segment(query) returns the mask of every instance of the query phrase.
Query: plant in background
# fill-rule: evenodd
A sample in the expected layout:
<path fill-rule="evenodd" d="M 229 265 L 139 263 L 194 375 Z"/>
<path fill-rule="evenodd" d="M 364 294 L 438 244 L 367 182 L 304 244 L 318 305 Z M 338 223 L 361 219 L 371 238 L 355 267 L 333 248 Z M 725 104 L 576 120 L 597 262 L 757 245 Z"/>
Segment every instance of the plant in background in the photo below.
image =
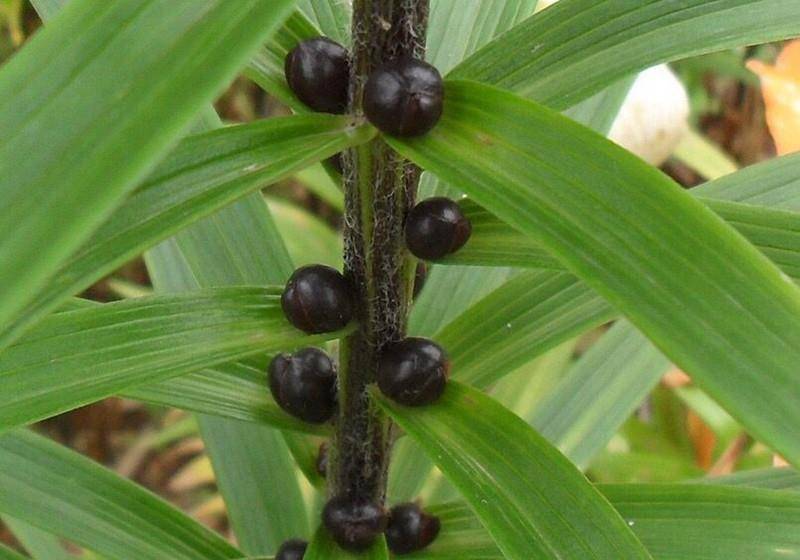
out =
<path fill-rule="evenodd" d="M 788 155 L 685 192 L 665 175 L 604 138 L 636 72 L 660 62 L 800 35 L 800 5 L 794 0 L 566 0 L 535 14 L 535 0 L 296 0 L 32 0 L 47 25 L 0 70 L 0 515 L 36 559 L 66 558 L 59 536 L 107 559 L 338 558 L 570 558 L 784 558 L 800 554 L 800 494 L 800 477 L 793 469 L 764 469 L 741 475 L 664 484 L 594 484 L 583 473 L 674 363 L 703 390 L 685 398 L 705 399 L 794 466 L 800 465 L 800 177 L 800 159 Z M 126 479 L 31 431 L 26 425 L 113 395 L 194 411 L 236 539 L 236 546 Z M 289 249 L 314 230 L 279 230 L 258 189 L 323 162 L 343 189 L 343 274 L 322 264 L 295 268 Z M 209 104 L 243 66 L 247 76 L 296 114 L 223 127 Z M 143 251 L 156 294 L 105 305 L 74 296 Z M 616 320 L 590 350 L 567 368 L 576 336 Z M 418 257 L 435 261 L 417 296 Z M 0 548 L 0 558 L 19 558 L 11 549 Z"/>

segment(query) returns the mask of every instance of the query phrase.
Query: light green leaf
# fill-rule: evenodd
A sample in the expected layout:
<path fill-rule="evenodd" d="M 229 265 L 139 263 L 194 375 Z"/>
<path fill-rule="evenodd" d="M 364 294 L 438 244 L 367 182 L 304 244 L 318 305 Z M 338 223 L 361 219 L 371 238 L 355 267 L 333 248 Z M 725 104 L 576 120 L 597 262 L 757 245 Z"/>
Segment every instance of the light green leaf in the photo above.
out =
<path fill-rule="evenodd" d="M 15 537 L 33 558 L 39 560 L 75 560 L 74 555 L 69 554 L 64 547 L 61 539 L 57 536 L 42 530 L 30 524 L 13 518 L 9 516 L 4 515 L 3 520 L 11 530 Z"/>
<path fill-rule="evenodd" d="M 620 321 L 581 357 L 552 392 L 530 412 L 526 419 L 545 437 L 581 468 L 585 468 L 596 453 L 600 452 L 672 365 L 656 348 L 627 321 Z"/>
<path fill-rule="evenodd" d="M 280 25 L 294 3 L 290 0 L 228 2 L 224 0 L 135 0 L 106 3 L 99 7 L 93 0 L 74 0 L 0 70 L 0 166 L 0 197 L 4 202 L 0 217 L 0 324 L 5 324 L 23 311 L 68 255 L 77 249 L 174 143 L 199 110 L 214 97 L 244 63 L 251 52 Z"/>
<path fill-rule="evenodd" d="M 426 58 L 443 74 L 449 72 L 453 67 L 497 35 L 513 27 L 534 13 L 538 0 L 431 0 Z"/>
<path fill-rule="evenodd" d="M 756 558 L 763 560 L 790 558 L 800 553 L 800 496 L 770 490 L 743 488 L 672 485 L 603 485 L 598 487 L 625 518 L 656 560 L 750 560 Z M 453 502 L 429 508 L 442 522 L 441 534 L 428 549 L 408 556 L 412 560 L 505 560 L 503 556 L 467 505 L 462 502 Z"/>
<path fill-rule="evenodd" d="M 473 232 L 469 242 L 463 249 L 444 260 L 443 265 L 447 263 L 487 266 L 511 266 L 529 268 L 563 269 L 562 265 L 539 244 L 531 238 L 511 227 L 471 201 L 462 201 L 461 206 L 473 225 Z M 800 279 L 800 214 L 792 212 L 702 197 L 697 197 L 736 229 L 793 279 Z"/>
<path fill-rule="evenodd" d="M 300 421 L 284 412 L 275 402 L 267 388 L 266 373 L 266 360 L 258 365 L 244 362 L 229 363 L 144 386 L 139 386 L 123 391 L 123 395 L 135 399 L 161 405 L 224 418 L 268 425 L 281 429 L 320 435 L 329 434 L 329 427 Z"/>
<path fill-rule="evenodd" d="M 381 407 L 412 437 L 416 439 L 445 475 L 461 492 L 507 558 L 523 560 L 534 558 L 650 558 L 619 516 L 572 464 L 520 419 L 481 392 L 451 381 L 439 402 L 433 406 L 411 409 L 398 406 L 376 394 Z"/>
<path fill-rule="evenodd" d="M 465 82 L 448 82 L 445 114 L 436 128 L 425 137 L 404 141 L 387 139 L 401 153 L 450 182 L 456 182 L 480 204 L 517 229 L 529 235 L 558 257 L 562 263 L 621 311 L 666 354 L 756 436 L 795 463 L 800 463 L 800 437 L 787 427 L 800 423 L 800 388 L 797 365 L 800 361 L 800 291 L 767 259 L 716 216 L 661 173 L 600 136 L 547 109 L 494 88 Z"/>
<path fill-rule="evenodd" d="M 298 469 L 291 468 L 290 442 L 299 435 L 201 414 L 198 418 L 202 436 L 213 465 L 219 490 L 224 498 L 231 525 L 244 552 L 253 555 L 273 553 L 284 539 L 308 535 L 309 523 Z M 200 286 L 221 286 L 245 283 L 257 284 L 284 283 L 293 266 L 260 194 L 254 193 L 190 227 L 146 254 L 146 262 L 157 291 L 190 291 Z M 217 366 L 218 370 L 228 373 L 227 366 Z M 299 462 L 306 460 L 306 456 L 294 457 Z M 270 456 L 268 461 L 260 456 L 267 452 Z M 204 124 L 215 126 L 214 118 Z M 303 472 L 310 470 L 311 466 L 304 466 Z M 281 463 L 284 468 L 272 469 Z"/>
<path fill-rule="evenodd" d="M 245 288 L 207 290 L 185 295 L 162 296 L 129 300 L 56 314 L 45 320 L 25 337 L 0 354 L 0 430 L 46 418 L 114 394 L 135 385 L 158 381 L 261 352 L 274 351 L 320 341 L 327 337 L 308 337 L 290 325 L 283 316 L 279 301 L 281 288 Z"/>
<path fill-rule="evenodd" d="M 523 365 L 539 354 L 592 327 L 597 326 L 613 318 L 614 312 L 610 305 L 600 298 L 585 284 L 569 273 L 542 270 L 528 272 L 518 275 L 478 302 L 436 334 L 435 338 L 447 351 L 451 361 L 453 378 L 481 388 L 486 388 L 506 374 Z M 507 321 L 510 315 L 514 316 L 513 322 Z"/>
<path fill-rule="evenodd" d="M 348 0 L 300 0 L 299 5 L 300 10 L 319 28 L 323 35 L 331 38 L 344 45 L 348 45 L 350 41 L 351 5 Z"/>
<path fill-rule="evenodd" d="M 628 522 L 656 559 L 698 559 L 716 558 L 721 560 L 782 559 L 800 555 L 800 495 L 770 490 L 691 485 L 610 485 L 602 487 L 602 491 Z"/>
<path fill-rule="evenodd" d="M 317 263 L 325 264 L 338 269 L 342 268 L 343 243 L 341 237 L 323 220 L 301 207 L 284 200 L 268 196 L 267 201 L 270 211 L 283 238 L 293 262 L 298 266 Z"/>
<path fill-rule="evenodd" d="M 692 192 L 702 197 L 726 200 L 793 211 L 800 211 L 800 154 L 791 154 L 754 165 L 722 178 L 696 187 Z"/>
<path fill-rule="evenodd" d="M 789 467 L 774 467 L 742 471 L 723 476 L 702 478 L 690 482 L 705 484 L 733 486 L 744 486 L 777 490 L 800 491 L 800 472 Z"/>
<path fill-rule="evenodd" d="M 18 430 L 0 436 L 0 511 L 92 549 L 110 559 L 129 560 L 130 558 L 160 560 L 167 558 L 192 560 L 237 558 L 243 555 L 220 537 L 142 488 L 76 453 L 31 432 Z"/>
<path fill-rule="evenodd" d="M 327 115 L 307 115 L 263 120 L 250 124 L 229 127 L 190 137 L 182 141 L 135 192 L 110 217 L 79 250 L 66 260 L 54 278 L 27 311 L 9 330 L 12 336 L 42 317 L 68 296 L 79 292 L 139 254 L 189 224 L 229 204 L 247 193 L 281 179 L 352 144 L 368 140 L 373 133 L 370 127 L 352 127 L 347 118 Z"/>
<path fill-rule="evenodd" d="M 800 6 L 792 0 L 680 0 L 679 4 L 672 0 L 562 0 L 493 41 L 455 68 L 448 77 L 455 79 L 468 79 L 498 86 L 557 109 L 564 109 L 590 96 L 616 80 L 659 63 L 745 45 L 775 41 L 800 35 Z"/>
<path fill-rule="evenodd" d="M 351 553 L 340 548 L 331 538 L 325 529 L 321 527 L 317 531 L 306 552 L 303 560 L 388 560 L 389 556 L 384 539 L 380 538 L 368 550 L 358 553 Z"/>

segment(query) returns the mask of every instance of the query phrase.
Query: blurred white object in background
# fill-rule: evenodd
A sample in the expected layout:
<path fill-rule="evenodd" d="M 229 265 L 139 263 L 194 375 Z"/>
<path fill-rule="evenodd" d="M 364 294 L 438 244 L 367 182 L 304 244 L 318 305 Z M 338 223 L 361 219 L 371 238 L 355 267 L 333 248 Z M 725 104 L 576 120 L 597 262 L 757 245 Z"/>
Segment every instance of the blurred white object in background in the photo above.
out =
<path fill-rule="evenodd" d="M 631 88 L 609 133 L 609 138 L 654 166 L 662 165 L 689 131 L 689 99 L 685 88 L 669 67 L 665 65 L 658 65 L 641 72 Z"/>
<path fill-rule="evenodd" d="M 688 119 L 690 110 L 688 96 L 684 86 L 667 65 L 658 65 L 641 72 L 635 81 L 609 133 L 609 138 L 651 164 L 658 166 L 666 161 L 689 131 Z M 537 12 L 554 4 L 558 0 L 540 0 L 537 6 Z"/>

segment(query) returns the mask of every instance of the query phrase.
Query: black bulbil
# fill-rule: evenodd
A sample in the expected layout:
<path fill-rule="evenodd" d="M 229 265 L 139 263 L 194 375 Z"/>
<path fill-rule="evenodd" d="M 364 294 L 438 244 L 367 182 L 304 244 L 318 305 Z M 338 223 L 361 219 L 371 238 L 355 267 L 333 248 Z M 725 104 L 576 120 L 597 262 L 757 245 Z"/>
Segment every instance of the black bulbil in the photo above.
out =
<path fill-rule="evenodd" d="M 354 306 L 351 286 L 342 274 L 333 268 L 323 265 L 309 265 L 297 269 L 290 278 L 281 297 L 282 308 L 287 319 L 296 327 L 310 334 L 332 332 L 344 327 L 352 320 Z"/>
<path fill-rule="evenodd" d="M 318 37 L 303 41 L 287 54 L 284 65 L 285 77 L 290 88 L 300 101 L 316 112 L 343 114 L 347 107 L 350 68 L 348 52 L 343 46 L 325 37 Z"/>
<path fill-rule="evenodd" d="M 344 549 L 357 552 L 367 549 L 386 528 L 387 519 L 385 511 L 381 505 L 373 502 L 354 499 L 343 496 L 331 498 L 324 508 L 322 516 L 323 523 L 333 539 Z"/>
<path fill-rule="evenodd" d="M 407 216 L 405 226 L 405 237 L 407 247 L 412 254 L 423 260 L 437 260 L 455 252 L 465 245 L 471 235 L 472 229 L 470 221 L 463 213 L 457 202 L 445 197 L 435 197 L 424 200 L 411 209 Z"/>
<path fill-rule="evenodd" d="M 437 344 L 429 339 L 410 337 L 387 346 L 381 354 L 377 374 L 377 384 L 384 395 L 405 406 L 421 406 L 433 403 L 442 395 L 446 386 L 450 365 L 445 351 Z"/>
<path fill-rule="evenodd" d="M 415 503 L 404 503 L 393 507 L 390 511 L 388 523 L 385 533 L 388 547 L 391 552 L 398 555 L 406 554 L 423 549 L 434 541 L 440 530 L 440 521 L 438 517 L 429 514 L 424 511 Z"/>
<path fill-rule="evenodd" d="M 365 114 L 370 122 L 384 133 L 400 137 L 410 137 L 422 135 L 431 130 L 440 119 L 443 109 L 444 89 L 441 75 L 436 68 L 422 61 L 411 59 L 407 59 L 390 63 L 374 71 L 370 76 L 365 86 L 363 105 Z"/>
<path fill-rule="evenodd" d="M 275 560 L 302 560 L 308 545 L 307 541 L 299 539 L 290 539 L 281 544 L 275 557 Z"/>
<path fill-rule="evenodd" d="M 306 422 L 313 423 L 323 423 L 332 417 L 336 408 L 336 369 L 330 357 L 318 348 L 305 348 L 293 354 L 280 354 L 273 358 L 268 367 L 268 376 L 270 391 L 280 407 L 288 413 Z"/>

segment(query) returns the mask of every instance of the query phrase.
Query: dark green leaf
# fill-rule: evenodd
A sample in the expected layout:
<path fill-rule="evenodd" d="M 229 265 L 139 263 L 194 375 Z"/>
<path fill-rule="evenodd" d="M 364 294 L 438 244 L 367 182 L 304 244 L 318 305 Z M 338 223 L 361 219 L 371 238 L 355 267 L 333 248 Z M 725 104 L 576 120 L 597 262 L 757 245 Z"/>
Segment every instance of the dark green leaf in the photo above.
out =
<path fill-rule="evenodd" d="M 800 290 L 767 259 L 710 211 L 662 174 L 605 139 L 547 109 L 495 88 L 463 82 L 448 82 L 445 114 L 436 128 L 425 137 L 404 141 L 388 139 L 398 151 L 450 182 L 459 183 L 472 198 L 506 222 L 540 242 L 566 266 L 622 312 L 666 354 L 755 435 L 794 462 L 800 463 L 800 437 L 790 427 L 800 423 L 800 388 L 797 365 L 800 361 Z"/>
<path fill-rule="evenodd" d="M 39 319 L 68 296 L 79 292 L 142 252 L 189 224 L 229 204 L 247 193 L 281 179 L 350 145 L 369 139 L 373 133 L 369 127 L 353 128 L 346 118 L 327 115 L 309 115 L 264 120 L 250 124 L 229 127 L 184 139 L 130 198 L 126 200 L 80 249 L 66 260 L 55 277 L 26 312 L 9 330 L 12 335 Z"/>
<path fill-rule="evenodd" d="M 449 78 L 475 80 L 501 87 L 558 109 L 564 109 L 588 97 L 614 81 L 658 63 L 745 45 L 774 41 L 800 35 L 800 5 L 792 0 L 575 0 L 564 0 L 529 19 L 484 47 L 453 70 Z"/>
<path fill-rule="evenodd" d="M 462 493 L 507 558 L 523 560 L 534 558 L 650 558 L 619 516 L 571 463 L 519 418 L 482 393 L 451 380 L 440 402 L 432 406 L 416 409 L 404 408 L 378 396 L 380 405 L 410 436 L 416 439 L 445 475 Z"/>
<path fill-rule="evenodd" d="M 234 75 L 257 45 L 279 26 L 292 7 L 292 0 L 244 0 L 234 3 L 223 0 L 135 0 L 106 3 L 99 7 L 93 0 L 74 0 L 0 70 L 0 166 L 0 197 L 4 202 L 0 217 L 0 325 L 19 315 L 56 271 L 64 259 L 77 249 L 173 144 L 203 105 L 207 104 Z"/>

